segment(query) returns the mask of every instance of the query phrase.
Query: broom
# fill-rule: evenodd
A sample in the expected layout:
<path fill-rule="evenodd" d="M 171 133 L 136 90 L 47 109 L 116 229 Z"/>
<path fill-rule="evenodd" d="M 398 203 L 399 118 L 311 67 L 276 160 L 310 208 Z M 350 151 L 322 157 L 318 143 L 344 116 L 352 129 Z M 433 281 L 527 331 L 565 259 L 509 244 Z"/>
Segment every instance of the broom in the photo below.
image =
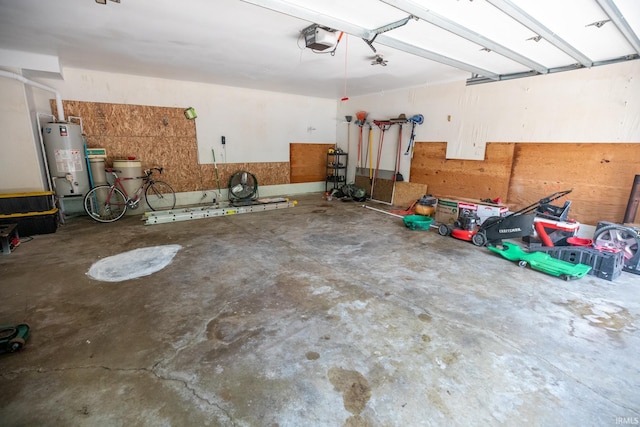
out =
<path fill-rule="evenodd" d="M 214 165 L 217 188 L 218 189 L 217 198 L 221 198 L 221 192 L 219 180 L 219 174 L 215 156 L 215 151 L 212 147 L 212 152 Z M 213 203 L 216 204 L 217 200 L 218 199 L 214 199 Z"/>

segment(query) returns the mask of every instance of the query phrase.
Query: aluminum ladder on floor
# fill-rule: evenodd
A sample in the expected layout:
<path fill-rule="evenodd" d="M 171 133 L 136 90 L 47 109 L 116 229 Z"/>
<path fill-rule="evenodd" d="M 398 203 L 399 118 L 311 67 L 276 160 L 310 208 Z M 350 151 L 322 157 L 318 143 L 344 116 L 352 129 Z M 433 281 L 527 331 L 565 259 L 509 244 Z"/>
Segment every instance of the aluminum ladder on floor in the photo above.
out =
<path fill-rule="evenodd" d="M 239 206 L 228 205 L 224 207 L 210 206 L 191 208 L 176 209 L 165 211 L 153 211 L 144 213 L 143 218 L 145 221 L 145 225 L 149 225 L 167 223 L 190 220 L 239 214 L 256 212 L 295 207 L 298 201 L 291 201 L 285 198 L 274 198 L 272 199 L 259 199 L 250 204 Z"/>

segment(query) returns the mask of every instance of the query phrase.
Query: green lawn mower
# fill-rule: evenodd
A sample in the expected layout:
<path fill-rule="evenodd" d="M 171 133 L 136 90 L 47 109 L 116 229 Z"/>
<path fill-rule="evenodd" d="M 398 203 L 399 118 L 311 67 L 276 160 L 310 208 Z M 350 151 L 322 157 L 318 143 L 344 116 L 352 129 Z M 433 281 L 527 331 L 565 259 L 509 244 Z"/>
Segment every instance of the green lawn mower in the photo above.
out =
<path fill-rule="evenodd" d="M 21 350 L 24 346 L 30 334 L 30 328 L 28 324 L 23 323 L 23 324 L 4 326 L 0 326 L 0 353 L 13 353 Z"/>

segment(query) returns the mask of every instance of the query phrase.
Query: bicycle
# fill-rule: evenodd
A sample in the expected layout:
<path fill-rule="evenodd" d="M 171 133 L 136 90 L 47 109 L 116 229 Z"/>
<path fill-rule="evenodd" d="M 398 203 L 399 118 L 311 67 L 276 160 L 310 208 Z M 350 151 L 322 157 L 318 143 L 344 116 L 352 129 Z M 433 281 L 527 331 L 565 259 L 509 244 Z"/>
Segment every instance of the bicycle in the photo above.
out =
<path fill-rule="evenodd" d="M 93 220 L 104 223 L 117 221 L 126 214 L 127 209 L 138 209 L 141 198 L 144 189 L 144 200 L 153 211 L 159 210 L 174 209 L 176 201 L 175 192 L 169 184 L 163 181 L 155 180 L 153 175 L 154 170 L 162 174 L 163 168 L 158 167 L 144 170 L 144 176 L 127 178 L 121 178 L 116 174 L 122 172 L 108 167 L 105 171 L 112 174 L 114 178 L 113 184 L 96 186 L 84 196 L 84 210 Z M 131 198 L 121 182 L 133 179 L 142 179 L 142 183 Z"/>

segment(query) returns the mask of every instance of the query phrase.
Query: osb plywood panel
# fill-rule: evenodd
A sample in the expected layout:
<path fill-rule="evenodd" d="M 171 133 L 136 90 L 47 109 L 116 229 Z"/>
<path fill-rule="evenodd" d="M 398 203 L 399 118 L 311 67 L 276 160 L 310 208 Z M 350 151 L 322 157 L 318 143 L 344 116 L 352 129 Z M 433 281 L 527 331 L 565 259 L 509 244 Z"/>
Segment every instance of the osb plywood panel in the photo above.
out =
<path fill-rule="evenodd" d="M 365 189 L 367 197 L 370 197 L 371 193 L 371 182 L 368 177 L 368 176 L 357 175 L 356 174 L 354 183 L 356 187 Z"/>
<path fill-rule="evenodd" d="M 574 189 L 566 198 L 553 202 L 554 205 L 562 205 L 565 199 L 572 201 L 569 216 L 579 222 L 594 225 L 601 220 L 622 223 L 635 175 L 640 173 L 640 144 L 634 143 L 620 144 L 600 143 L 518 143 L 515 148 L 512 174 L 507 201 L 513 210 L 525 207 L 557 191 Z"/>
<path fill-rule="evenodd" d="M 86 136 L 97 135 L 119 137 L 145 136 L 164 137 L 190 137 L 195 139 L 196 135 L 195 121 L 186 119 L 183 108 L 148 106 L 125 104 L 115 104 L 73 101 L 62 101 L 66 115 L 81 117 Z M 52 102 L 52 111 L 57 115 L 55 102 Z"/>
<path fill-rule="evenodd" d="M 446 142 L 420 142 L 416 143 L 410 171 L 410 182 L 427 184 L 431 195 L 454 195 L 462 197 L 481 199 L 502 197 L 504 199 L 507 195 L 514 147 L 514 143 L 493 143 L 487 144 L 484 160 L 468 160 L 446 159 Z"/>
<path fill-rule="evenodd" d="M 371 198 L 378 201 L 384 202 L 391 203 L 392 199 L 393 191 L 393 180 L 379 178 L 374 180 L 373 192 Z"/>
<path fill-rule="evenodd" d="M 88 148 L 105 148 L 107 152 L 107 164 L 111 165 L 113 160 L 133 157 L 141 161 L 143 169 L 151 167 L 163 167 L 164 171 L 161 179 L 168 182 L 178 192 L 198 191 L 217 188 L 214 165 L 202 165 L 198 164 L 196 129 L 196 120 L 186 120 L 183 108 L 164 107 L 70 101 L 63 101 L 66 116 L 81 117 Z M 230 176 L 239 169 L 254 173 L 260 185 L 289 184 L 289 162 L 258 163 L 218 164 L 220 189 L 227 189 Z M 56 113 L 55 102 L 51 101 L 52 112 Z"/>
<path fill-rule="evenodd" d="M 325 181 L 327 175 L 326 171 L 327 159 L 327 155 L 329 148 L 335 147 L 335 144 L 299 143 L 290 143 L 290 177 L 291 183 L 301 183 Z"/>
<path fill-rule="evenodd" d="M 395 206 L 408 208 L 413 203 L 427 193 L 428 185 L 426 184 L 415 183 L 403 181 L 395 182 L 395 188 L 393 198 L 393 205 Z"/>

